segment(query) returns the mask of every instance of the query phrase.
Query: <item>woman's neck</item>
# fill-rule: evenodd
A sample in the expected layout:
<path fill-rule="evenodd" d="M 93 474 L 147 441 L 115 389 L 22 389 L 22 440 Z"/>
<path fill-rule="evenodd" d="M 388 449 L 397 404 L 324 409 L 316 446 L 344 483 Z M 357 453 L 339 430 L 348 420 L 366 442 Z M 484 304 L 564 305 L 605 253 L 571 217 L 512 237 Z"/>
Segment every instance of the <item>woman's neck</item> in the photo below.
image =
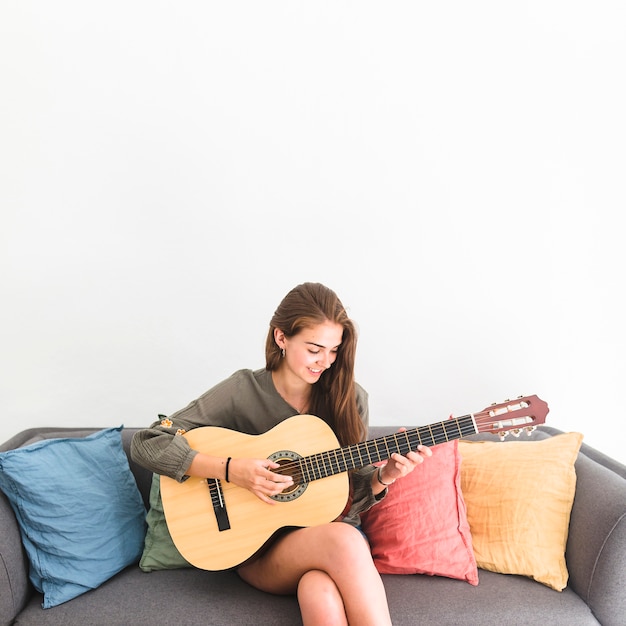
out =
<path fill-rule="evenodd" d="M 277 391 L 282 398 L 300 414 L 305 413 L 309 407 L 311 392 L 311 385 L 298 379 L 297 382 L 289 380 L 289 376 L 279 370 L 272 372 L 272 380 Z"/>

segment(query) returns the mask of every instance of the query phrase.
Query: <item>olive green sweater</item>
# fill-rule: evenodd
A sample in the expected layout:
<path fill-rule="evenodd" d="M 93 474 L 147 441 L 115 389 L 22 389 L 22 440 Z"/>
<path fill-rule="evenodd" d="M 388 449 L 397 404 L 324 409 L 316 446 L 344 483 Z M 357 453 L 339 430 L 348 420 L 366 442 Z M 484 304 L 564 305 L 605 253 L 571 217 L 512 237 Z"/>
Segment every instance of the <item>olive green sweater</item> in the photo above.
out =
<path fill-rule="evenodd" d="M 156 421 L 150 427 L 135 434 L 130 448 L 133 460 L 155 473 L 165 475 L 180 481 L 185 479 L 187 470 L 197 452 L 191 448 L 186 438 L 175 434 L 203 426 L 218 426 L 253 435 L 265 433 L 284 420 L 299 413 L 278 394 L 273 383 L 271 373 L 264 369 L 254 370 L 244 369 L 236 372 L 192 402 L 186 407 L 163 420 Z M 352 473 L 352 501 L 350 510 L 343 521 L 355 525 L 360 524 L 360 515 L 385 496 L 386 490 L 377 496 L 373 494 L 371 486 L 372 473 L 376 470 L 371 464 Z M 367 393 L 358 383 L 356 388 L 358 408 L 367 430 L 369 417 Z"/>

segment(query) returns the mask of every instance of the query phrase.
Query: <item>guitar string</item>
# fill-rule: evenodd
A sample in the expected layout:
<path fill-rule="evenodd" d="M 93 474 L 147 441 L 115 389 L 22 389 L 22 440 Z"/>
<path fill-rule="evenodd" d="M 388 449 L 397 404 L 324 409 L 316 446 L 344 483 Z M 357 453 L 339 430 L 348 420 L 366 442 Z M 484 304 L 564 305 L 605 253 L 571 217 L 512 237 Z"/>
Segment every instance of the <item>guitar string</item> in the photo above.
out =
<path fill-rule="evenodd" d="M 307 457 L 285 463 L 274 471 L 282 475 L 290 475 L 296 484 L 301 482 L 305 473 L 309 481 L 325 477 L 330 470 L 331 474 L 344 472 L 353 467 L 358 467 L 387 459 L 392 455 L 386 443 L 395 440 L 395 450 L 404 455 L 423 442 L 419 432 L 429 431 L 431 443 L 426 445 L 438 445 L 466 436 L 482 432 L 481 427 L 489 426 L 488 431 L 496 431 L 515 430 L 516 427 L 494 428 L 501 420 L 488 409 L 472 415 L 463 416 L 438 423 L 419 427 L 363 442 L 342 448 L 316 453 Z M 472 426 L 471 431 L 464 432 L 461 420 Z M 530 423 L 517 428 L 521 430 L 532 428 Z M 381 454 L 381 445 L 385 446 L 387 454 Z M 355 463 L 354 452 L 358 455 L 359 463 Z M 368 461 L 363 463 L 363 457 Z M 458 433 L 451 432 L 456 429 Z M 347 463 L 347 459 L 352 463 Z"/>

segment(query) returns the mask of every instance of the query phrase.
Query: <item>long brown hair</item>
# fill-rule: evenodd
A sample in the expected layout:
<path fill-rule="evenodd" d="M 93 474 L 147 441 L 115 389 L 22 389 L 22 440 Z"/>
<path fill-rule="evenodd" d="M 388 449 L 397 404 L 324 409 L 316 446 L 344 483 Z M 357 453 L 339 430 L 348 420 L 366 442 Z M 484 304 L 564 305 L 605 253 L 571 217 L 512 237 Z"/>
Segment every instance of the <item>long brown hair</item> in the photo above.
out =
<path fill-rule="evenodd" d="M 284 297 L 272 317 L 266 341 L 266 370 L 271 371 L 277 370 L 281 360 L 281 351 L 274 339 L 274 329 L 280 329 L 289 339 L 303 330 L 328 321 L 339 324 L 343 327 L 342 342 L 338 350 L 336 359 L 332 366 L 324 372 L 319 381 L 312 386 L 311 400 L 309 411 L 326 421 L 333 429 L 341 445 L 345 446 L 362 441 L 365 435 L 364 426 L 357 408 L 354 373 L 357 334 L 354 322 L 350 319 L 343 305 L 334 291 L 319 283 L 306 282 L 295 287 Z"/>

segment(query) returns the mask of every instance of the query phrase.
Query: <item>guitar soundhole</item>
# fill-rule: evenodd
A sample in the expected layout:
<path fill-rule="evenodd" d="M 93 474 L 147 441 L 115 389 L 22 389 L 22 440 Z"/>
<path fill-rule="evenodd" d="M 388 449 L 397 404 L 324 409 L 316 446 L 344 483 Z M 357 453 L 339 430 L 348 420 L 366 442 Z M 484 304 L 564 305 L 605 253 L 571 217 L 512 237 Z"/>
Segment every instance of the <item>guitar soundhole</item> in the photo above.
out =
<path fill-rule="evenodd" d="M 268 458 L 282 466 L 274 471 L 284 475 L 289 475 L 294 479 L 294 484 L 280 493 L 272 497 L 275 501 L 282 502 L 290 502 L 301 496 L 307 488 L 307 483 L 303 481 L 299 460 L 302 458 L 295 452 L 287 450 L 283 450 L 274 453 Z"/>

